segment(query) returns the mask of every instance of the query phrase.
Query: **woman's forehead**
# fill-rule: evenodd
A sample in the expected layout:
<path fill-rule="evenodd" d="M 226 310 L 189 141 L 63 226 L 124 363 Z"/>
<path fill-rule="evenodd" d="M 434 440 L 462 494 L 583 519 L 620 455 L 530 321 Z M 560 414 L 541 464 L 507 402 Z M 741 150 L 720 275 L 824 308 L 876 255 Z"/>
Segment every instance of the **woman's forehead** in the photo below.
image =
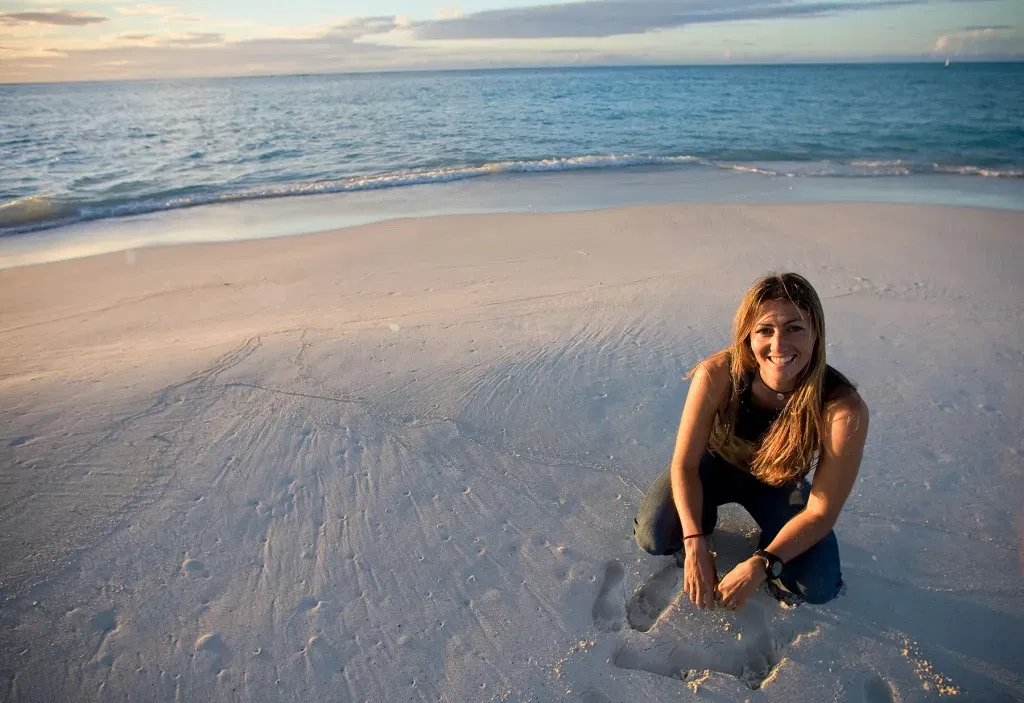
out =
<path fill-rule="evenodd" d="M 809 321 L 810 315 L 789 300 L 773 300 L 765 302 L 761 305 L 755 318 L 755 324 L 762 324 L 771 322 L 779 324 L 783 324 L 795 320 Z"/>

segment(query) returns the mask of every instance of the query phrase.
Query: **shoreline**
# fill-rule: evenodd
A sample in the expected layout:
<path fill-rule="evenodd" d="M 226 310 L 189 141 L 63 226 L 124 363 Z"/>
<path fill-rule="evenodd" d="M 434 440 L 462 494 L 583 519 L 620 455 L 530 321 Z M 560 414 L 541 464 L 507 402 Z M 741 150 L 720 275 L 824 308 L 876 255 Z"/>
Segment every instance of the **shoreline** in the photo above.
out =
<path fill-rule="evenodd" d="M 628 169 L 602 169 L 532 173 L 507 173 L 465 180 L 344 193 L 282 197 L 209 204 L 138 215 L 102 219 L 34 232 L 0 237 L 0 270 L 9 268 L 157 246 L 287 237 L 398 219 L 447 215 L 505 214 L 528 212 L 578 212 L 630 206 L 716 203 L 771 204 L 809 204 L 892 203 L 910 205 L 941 205 L 1015 211 L 1024 210 L 1024 179 L 994 179 L 971 176 L 937 174 L 878 177 L 785 177 L 718 169 L 709 171 L 659 167 L 632 167 Z"/>

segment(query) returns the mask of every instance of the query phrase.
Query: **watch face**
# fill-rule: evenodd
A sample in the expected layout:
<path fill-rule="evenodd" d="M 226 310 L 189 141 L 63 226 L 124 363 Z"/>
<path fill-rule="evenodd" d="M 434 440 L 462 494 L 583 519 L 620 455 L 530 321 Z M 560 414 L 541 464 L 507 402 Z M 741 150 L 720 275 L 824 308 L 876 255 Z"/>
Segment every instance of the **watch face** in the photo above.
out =
<path fill-rule="evenodd" d="M 774 561 L 771 565 L 770 569 L 772 577 L 775 578 L 779 577 L 782 573 L 783 567 L 782 563 L 778 561 Z"/>

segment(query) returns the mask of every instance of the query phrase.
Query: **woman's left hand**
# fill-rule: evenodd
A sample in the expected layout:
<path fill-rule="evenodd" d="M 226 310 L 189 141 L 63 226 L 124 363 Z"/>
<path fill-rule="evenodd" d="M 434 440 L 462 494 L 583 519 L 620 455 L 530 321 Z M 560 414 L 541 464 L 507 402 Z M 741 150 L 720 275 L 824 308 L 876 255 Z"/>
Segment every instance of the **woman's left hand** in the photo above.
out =
<path fill-rule="evenodd" d="M 752 595 L 766 579 L 764 562 L 755 556 L 739 564 L 721 579 L 718 588 L 718 598 L 720 606 L 735 611 L 742 609 Z"/>

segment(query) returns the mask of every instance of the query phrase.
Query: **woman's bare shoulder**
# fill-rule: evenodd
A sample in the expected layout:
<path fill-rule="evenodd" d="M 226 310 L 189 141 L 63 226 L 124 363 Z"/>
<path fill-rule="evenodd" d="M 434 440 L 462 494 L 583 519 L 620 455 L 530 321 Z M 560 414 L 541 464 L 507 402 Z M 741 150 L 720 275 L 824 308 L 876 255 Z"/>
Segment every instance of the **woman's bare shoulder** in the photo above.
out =
<path fill-rule="evenodd" d="M 867 404 L 856 390 L 852 386 L 828 401 L 825 407 L 826 426 L 833 426 L 836 422 L 851 425 L 866 424 L 870 414 Z"/>
<path fill-rule="evenodd" d="M 702 360 L 696 367 L 694 371 L 694 380 L 704 386 L 713 397 L 722 398 L 728 390 L 731 378 L 730 361 L 727 353 L 719 352 Z"/>

